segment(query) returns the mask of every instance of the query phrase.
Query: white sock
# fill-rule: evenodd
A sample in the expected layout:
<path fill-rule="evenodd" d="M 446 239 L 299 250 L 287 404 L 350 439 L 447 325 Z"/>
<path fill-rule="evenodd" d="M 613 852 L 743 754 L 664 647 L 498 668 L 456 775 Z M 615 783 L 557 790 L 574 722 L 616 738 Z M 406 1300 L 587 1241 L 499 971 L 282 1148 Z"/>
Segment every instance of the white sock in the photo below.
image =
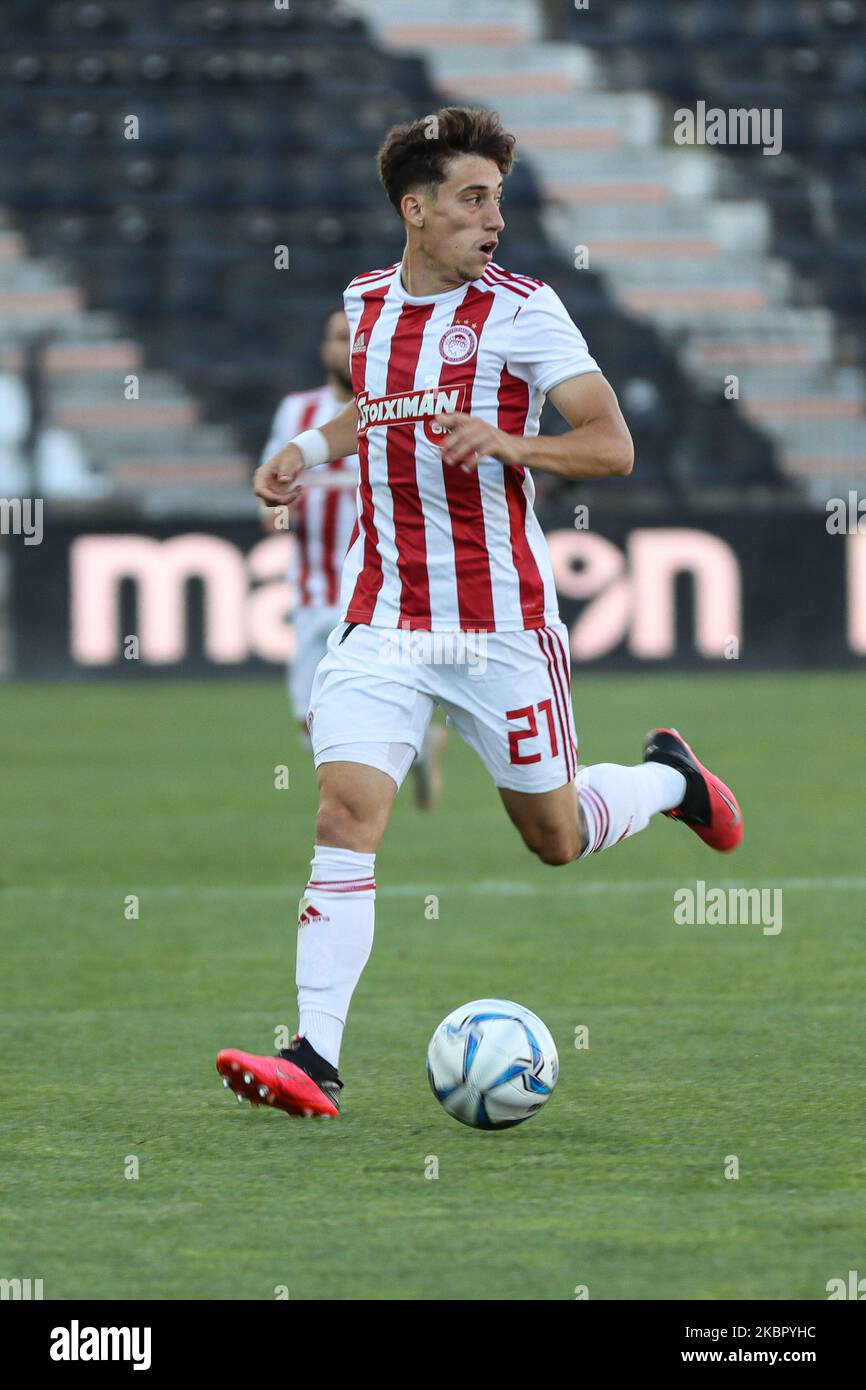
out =
<path fill-rule="evenodd" d="M 372 949 L 374 930 L 375 894 L 375 855 L 315 845 L 309 880 L 299 907 L 296 982 L 298 987 L 299 1031 L 325 1060 L 337 1068 L 344 1026 L 350 1001 Z"/>
<path fill-rule="evenodd" d="M 580 857 L 599 852 L 646 828 L 652 815 L 678 806 L 686 793 L 686 778 L 678 770 L 657 762 L 648 762 L 633 766 L 599 764 L 582 768 L 577 777 L 579 799 L 586 823 L 588 841 Z"/>

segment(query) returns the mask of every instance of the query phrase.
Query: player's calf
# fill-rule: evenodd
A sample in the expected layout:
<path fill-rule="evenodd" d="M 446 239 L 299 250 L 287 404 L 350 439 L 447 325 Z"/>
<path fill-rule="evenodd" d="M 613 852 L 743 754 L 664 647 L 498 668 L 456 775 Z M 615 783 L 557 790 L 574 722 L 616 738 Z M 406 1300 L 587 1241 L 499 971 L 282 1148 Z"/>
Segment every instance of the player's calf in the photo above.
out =
<path fill-rule="evenodd" d="M 539 793 L 524 793 L 505 788 L 498 788 L 506 810 L 528 849 L 547 865 L 560 866 L 570 863 L 581 854 L 585 839 L 581 832 L 581 819 L 574 782 L 549 792 Z"/>

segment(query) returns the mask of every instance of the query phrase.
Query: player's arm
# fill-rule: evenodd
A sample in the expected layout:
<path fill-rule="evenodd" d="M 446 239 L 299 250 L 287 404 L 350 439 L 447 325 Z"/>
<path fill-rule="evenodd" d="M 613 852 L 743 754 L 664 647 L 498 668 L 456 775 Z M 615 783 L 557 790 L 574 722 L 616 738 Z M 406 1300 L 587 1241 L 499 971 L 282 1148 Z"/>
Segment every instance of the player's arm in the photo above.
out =
<path fill-rule="evenodd" d="M 442 461 L 471 469 L 484 457 L 492 457 L 505 464 L 536 469 L 568 479 L 589 479 L 610 476 L 625 476 L 631 472 L 634 458 L 633 443 L 613 389 L 599 371 L 580 374 L 563 381 L 549 391 L 549 398 L 572 429 L 560 436 L 533 436 L 511 435 L 476 417 L 453 413 L 436 417 L 450 433 L 442 449 Z"/>
<path fill-rule="evenodd" d="M 338 415 L 318 429 L 303 432 L 260 465 L 255 474 L 253 484 L 256 495 L 269 507 L 291 505 L 300 495 L 302 490 L 298 480 L 305 468 L 316 466 L 357 453 L 357 410 L 353 399 Z"/>
<path fill-rule="evenodd" d="M 260 464 L 270 460 L 284 444 L 286 440 L 294 437 L 299 413 L 298 395 L 289 395 L 279 405 L 273 419 L 267 441 L 260 455 Z M 288 529 L 288 520 L 282 509 L 269 507 L 262 504 L 260 508 L 260 526 L 267 535 Z"/>
<path fill-rule="evenodd" d="M 523 466 L 555 474 L 570 479 L 588 479 L 606 476 L 626 476 L 631 473 L 634 461 L 633 442 L 612 387 L 600 372 L 590 372 L 567 379 L 549 391 L 548 398 L 571 427 L 570 431 L 558 436 L 522 436 L 518 439 L 520 459 Z"/>

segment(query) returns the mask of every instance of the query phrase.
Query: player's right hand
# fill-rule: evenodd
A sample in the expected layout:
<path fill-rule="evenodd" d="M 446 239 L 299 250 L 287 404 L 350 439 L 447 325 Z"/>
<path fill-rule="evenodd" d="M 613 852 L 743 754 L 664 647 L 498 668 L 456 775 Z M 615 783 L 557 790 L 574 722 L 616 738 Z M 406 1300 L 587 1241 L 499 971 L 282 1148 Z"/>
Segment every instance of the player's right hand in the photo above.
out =
<path fill-rule="evenodd" d="M 254 490 L 257 497 L 269 507 L 290 506 L 299 498 L 303 490 L 297 481 L 305 466 L 303 455 L 295 444 L 290 443 L 280 450 L 256 470 L 253 481 Z"/>

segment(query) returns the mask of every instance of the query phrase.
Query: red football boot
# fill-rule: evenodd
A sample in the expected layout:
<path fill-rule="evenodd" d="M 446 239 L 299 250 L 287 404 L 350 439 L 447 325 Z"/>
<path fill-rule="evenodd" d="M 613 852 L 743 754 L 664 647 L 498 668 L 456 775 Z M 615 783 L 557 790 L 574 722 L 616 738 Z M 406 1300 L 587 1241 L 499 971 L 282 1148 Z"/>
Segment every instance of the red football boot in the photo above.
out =
<path fill-rule="evenodd" d="M 218 1054 L 216 1066 L 225 1087 L 232 1089 L 240 1102 L 246 1097 L 253 1105 L 268 1105 L 294 1116 L 309 1117 L 315 1115 L 335 1117 L 339 1114 L 339 1094 L 342 1088 L 336 1069 L 318 1055 L 306 1038 L 296 1035 L 289 1046 L 276 1056 L 258 1056 L 234 1049 L 225 1049 Z"/>
<path fill-rule="evenodd" d="M 728 852 L 736 848 L 742 839 L 744 828 L 742 812 L 733 793 L 723 782 L 700 763 L 689 746 L 675 729 L 656 729 L 649 732 L 644 741 L 644 761 L 657 761 L 680 771 L 686 779 L 686 794 L 680 805 L 664 814 L 689 826 L 706 844 L 720 852 Z"/>

